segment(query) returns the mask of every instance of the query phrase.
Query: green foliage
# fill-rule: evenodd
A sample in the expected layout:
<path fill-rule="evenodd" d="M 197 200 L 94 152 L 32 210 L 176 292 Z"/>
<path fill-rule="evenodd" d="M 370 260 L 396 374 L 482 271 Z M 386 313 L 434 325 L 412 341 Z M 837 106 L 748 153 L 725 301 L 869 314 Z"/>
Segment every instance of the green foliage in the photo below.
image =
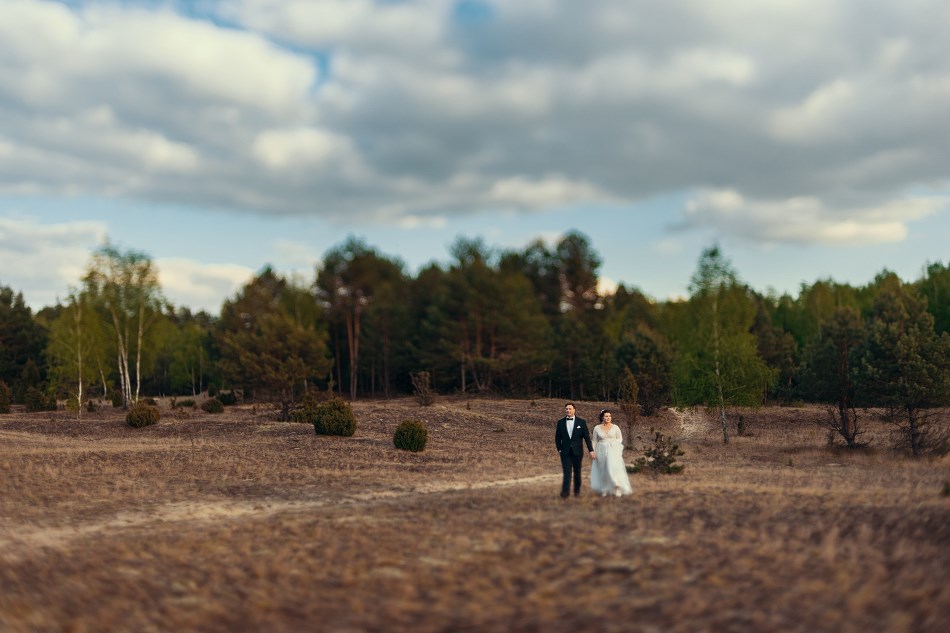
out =
<path fill-rule="evenodd" d="M 674 399 L 680 405 L 718 406 L 723 418 L 723 440 L 728 443 L 724 412 L 726 406 L 760 406 L 768 389 L 775 383 L 776 371 L 768 367 L 759 355 L 756 337 L 750 333 L 757 311 L 755 299 L 747 287 L 739 283 L 735 272 L 716 246 L 704 252 L 691 284 L 692 296 L 677 322 L 678 352 L 674 365 L 675 384 Z"/>
<path fill-rule="evenodd" d="M 86 404 L 86 408 L 87 412 L 92 413 L 94 413 L 98 411 L 98 407 L 95 402 L 91 399 L 89 399 Z"/>
<path fill-rule="evenodd" d="M 356 421 L 349 403 L 341 398 L 333 398 L 326 401 L 314 404 L 307 409 L 309 420 L 313 423 L 316 435 L 331 435 L 349 437 L 355 433 Z"/>
<path fill-rule="evenodd" d="M 915 457 L 932 448 L 934 438 L 928 428 L 931 416 L 927 411 L 950 403 L 950 333 L 935 334 L 933 317 L 926 309 L 926 300 L 898 281 L 881 292 L 875 300 L 863 345 L 856 353 L 858 360 L 855 380 L 861 404 L 888 408 L 903 414 L 898 422 L 898 430 L 907 440 Z"/>
<path fill-rule="evenodd" d="M 111 398 L 110 396 L 111 403 L 114 408 L 118 408 L 123 407 L 125 403 L 123 395 L 120 389 L 115 386 L 111 391 Z"/>
<path fill-rule="evenodd" d="M 42 362 L 42 354 L 47 345 L 45 329 L 34 318 L 31 310 L 26 304 L 22 294 L 4 286 L 0 286 L 0 381 L 6 382 L 13 390 L 13 401 L 20 402 L 27 386 L 39 384 L 39 374 L 34 381 L 20 387 L 19 383 L 26 363 L 33 362 L 36 367 Z"/>
<path fill-rule="evenodd" d="M 8 385 L 4 381 L 0 380 L 0 414 L 5 414 L 10 413 L 10 409 L 12 400 L 12 392 Z"/>
<path fill-rule="evenodd" d="M 153 353 L 157 345 L 155 323 L 161 319 L 166 302 L 161 292 L 157 269 L 147 254 L 131 250 L 123 252 L 107 242 L 94 252 L 83 279 L 84 287 L 83 294 L 93 303 L 105 330 L 114 344 L 115 367 L 120 383 L 120 392 L 124 398 L 121 406 L 127 406 L 139 392 L 143 377 L 140 372 L 148 370 L 153 361 Z"/>
<path fill-rule="evenodd" d="M 423 422 L 413 419 L 409 419 L 400 423 L 394 433 L 393 442 L 395 447 L 404 450 L 415 452 L 419 452 L 425 449 L 427 441 L 427 429 Z"/>
<path fill-rule="evenodd" d="M 161 416 L 158 407 L 141 402 L 133 405 L 127 413 L 126 418 L 127 425 L 134 428 L 139 428 L 156 424 L 160 419 Z"/>
<path fill-rule="evenodd" d="M 237 396 L 234 391 L 229 391 L 227 392 L 221 392 L 217 395 L 217 399 L 225 406 L 231 406 L 237 404 Z"/>
<path fill-rule="evenodd" d="M 214 383 L 210 383 L 207 389 L 207 395 L 209 398 L 213 398 L 217 396 L 219 392 L 218 387 Z"/>
<path fill-rule="evenodd" d="M 665 436 L 660 432 L 651 427 L 650 432 L 652 436 L 651 443 L 642 455 L 633 465 L 628 466 L 629 471 L 635 473 L 651 472 L 655 474 L 676 474 L 683 471 L 684 465 L 676 463 L 678 457 L 686 454 L 669 436 Z"/>
<path fill-rule="evenodd" d="M 306 290 L 292 285 L 269 269 L 265 270 L 245 286 L 236 299 L 226 302 L 214 337 L 221 354 L 219 365 L 223 378 L 228 383 L 241 386 L 245 395 L 253 392 L 256 397 L 272 398 L 282 403 L 282 419 L 288 419 L 291 402 L 304 386 L 325 378 L 332 364 L 327 357 L 326 338 L 323 324 L 316 316 L 318 308 L 313 297 Z"/>
<path fill-rule="evenodd" d="M 31 386 L 26 389 L 24 396 L 24 402 L 27 412 L 52 411 L 57 410 L 57 403 L 55 393 L 46 394 L 37 387 Z"/>
<path fill-rule="evenodd" d="M 625 373 L 628 369 L 635 378 L 637 385 L 637 392 L 635 400 L 639 405 L 640 414 L 651 417 L 657 410 L 670 403 L 673 380 L 673 353 L 668 343 L 663 335 L 644 326 L 640 326 L 634 332 L 627 335 L 616 348 L 616 359 L 626 377 L 620 382 L 623 389 L 624 380 L 629 380 Z"/>
<path fill-rule="evenodd" d="M 196 406 L 196 401 L 193 399 L 183 399 L 181 400 L 173 399 L 171 403 L 171 409 L 180 408 L 192 408 Z"/>
<path fill-rule="evenodd" d="M 200 408 L 207 413 L 215 414 L 224 412 L 224 406 L 220 400 L 216 398 L 210 398 L 202 402 Z"/>

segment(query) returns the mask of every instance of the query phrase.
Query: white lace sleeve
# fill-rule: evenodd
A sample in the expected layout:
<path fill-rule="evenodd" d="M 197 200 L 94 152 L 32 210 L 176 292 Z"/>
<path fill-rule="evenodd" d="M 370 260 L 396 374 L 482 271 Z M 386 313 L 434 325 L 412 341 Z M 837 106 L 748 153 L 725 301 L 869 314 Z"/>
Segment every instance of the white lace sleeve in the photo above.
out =
<path fill-rule="evenodd" d="M 596 451 L 597 447 L 600 437 L 599 433 L 600 429 L 600 425 L 599 424 L 594 427 L 592 434 L 591 432 L 592 446 L 593 450 Z"/>

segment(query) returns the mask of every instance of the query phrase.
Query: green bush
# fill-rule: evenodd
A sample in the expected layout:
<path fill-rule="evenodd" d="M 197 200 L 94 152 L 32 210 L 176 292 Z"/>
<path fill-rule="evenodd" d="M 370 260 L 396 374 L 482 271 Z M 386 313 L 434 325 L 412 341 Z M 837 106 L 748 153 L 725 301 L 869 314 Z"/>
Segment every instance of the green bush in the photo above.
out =
<path fill-rule="evenodd" d="M 86 407 L 87 412 L 92 413 L 98 412 L 98 408 L 95 402 L 91 399 L 90 398 L 87 402 Z"/>
<path fill-rule="evenodd" d="M 393 440 L 395 447 L 404 450 L 415 452 L 419 452 L 424 450 L 427 442 L 427 430 L 425 425 L 420 420 L 410 419 L 400 423 L 394 433 Z"/>
<path fill-rule="evenodd" d="M 332 435 L 348 437 L 355 433 L 356 421 L 349 403 L 340 398 L 333 398 L 324 402 L 316 403 L 305 408 L 304 412 L 313 424 L 316 435 Z"/>
<path fill-rule="evenodd" d="M 126 416 L 126 422 L 130 427 L 139 428 L 156 424 L 160 418 L 160 413 L 158 407 L 142 402 L 140 402 L 133 405 L 129 410 Z"/>
<path fill-rule="evenodd" d="M 201 409 L 207 413 L 215 414 L 223 412 L 224 408 L 223 404 L 219 399 L 215 398 L 211 398 L 201 403 Z"/>
<path fill-rule="evenodd" d="M 208 386 L 207 390 L 207 394 L 209 398 L 217 396 L 219 390 L 218 390 L 217 386 L 212 383 Z"/>
<path fill-rule="evenodd" d="M 181 400 L 173 399 L 171 404 L 171 408 L 191 408 L 195 407 L 196 403 L 195 399 L 185 399 Z"/>
<path fill-rule="evenodd" d="M 228 392 L 221 392 L 216 396 L 219 401 L 224 405 L 229 406 L 237 404 L 237 396 L 233 390 Z"/>
<path fill-rule="evenodd" d="M 121 408 L 124 404 L 124 400 L 123 395 L 121 389 L 117 388 L 113 388 L 111 392 L 111 403 L 114 408 Z"/>
<path fill-rule="evenodd" d="M 645 450 L 642 457 L 638 458 L 634 464 L 627 467 L 629 472 L 638 473 L 650 471 L 656 474 L 675 474 L 681 472 L 685 467 L 681 464 L 676 464 L 677 457 L 684 455 L 684 451 L 679 448 L 678 444 L 673 443 L 672 439 L 651 427 L 650 431 L 653 435 L 652 445 Z"/>
<path fill-rule="evenodd" d="M 9 386 L 4 381 L 0 381 L 0 414 L 10 413 L 10 409 L 12 400 L 12 392 Z"/>
<path fill-rule="evenodd" d="M 24 402 L 27 412 L 53 411 L 57 409 L 55 394 L 45 394 L 40 390 L 33 386 L 29 386 L 24 395 Z"/>

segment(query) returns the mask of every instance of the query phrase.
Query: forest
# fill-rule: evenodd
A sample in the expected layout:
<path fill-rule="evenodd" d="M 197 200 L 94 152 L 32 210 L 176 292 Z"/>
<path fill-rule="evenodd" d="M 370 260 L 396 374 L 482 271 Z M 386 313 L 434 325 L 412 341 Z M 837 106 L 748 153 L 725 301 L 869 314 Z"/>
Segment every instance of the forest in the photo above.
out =
<path fill-rule="evenodd" d="M 278 402 L 288 411 L 310 390 L 351 399 L 388 398 L 424 390 L 437 394 L 474 394 L 631 402 L 643 416 L 669 405 L 719 407 L 727 442 L 725 407 L 816 402 L 829 404 L 829 424 L 847 446 L 859 445 L 858 409 L 881 406 L 903 425 L 915 454 L 927 449 L 927 411 L 950 403 L 950 263 L 926 263 L 920 278 L 909 282 L 884 269 L 867 285 L 857 287 L 827 279 L 802 284 L 797 297 L 764 295 L 747 286 L 717 244 L 702 252 L 684 300 L 657 301 L 623 284 L 607 296 L 597 291 L 601 258 L 583 233 L 569 232 L 552 248 L 538 240 L 520 251 L 498 250 L 479 240 L 457 238 L 449 265 L 429 264 L 412 277 L 402 262 L 351 236 L 325 253 L 311 283 L 288 279 L 266 266 L 212 315 L 174 306 L 164 298 L 156 267 L 147 254 L 105 244 L 91 255 L 83 276 L 62 301 L 33 313 L 19 292 L 0 284 L 0 413 L 19 403 L 31 412 L 65 405 L 79 413 L 104 401 L 123 408 L 148 396 L 191 396 L 217 392 L 248 401 Z"/>

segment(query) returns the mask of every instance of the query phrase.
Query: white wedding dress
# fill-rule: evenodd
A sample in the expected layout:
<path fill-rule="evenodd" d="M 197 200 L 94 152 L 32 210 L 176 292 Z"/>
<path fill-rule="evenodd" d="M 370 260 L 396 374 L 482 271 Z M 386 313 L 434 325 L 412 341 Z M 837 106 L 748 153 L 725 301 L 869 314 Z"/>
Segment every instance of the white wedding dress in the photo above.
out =
<path fill-rule="evenodd" d="M 593 428 L 592 439 L 596 459 L 592 460 L 591 469 L 590 486 L 595 493 L 603 495 L 627 495 L 632 494 L 632 489 L 623 459 L 623 444 L 621 431 L 616 424 L 612 424 L 608 432 L 601 423 Z"/>

